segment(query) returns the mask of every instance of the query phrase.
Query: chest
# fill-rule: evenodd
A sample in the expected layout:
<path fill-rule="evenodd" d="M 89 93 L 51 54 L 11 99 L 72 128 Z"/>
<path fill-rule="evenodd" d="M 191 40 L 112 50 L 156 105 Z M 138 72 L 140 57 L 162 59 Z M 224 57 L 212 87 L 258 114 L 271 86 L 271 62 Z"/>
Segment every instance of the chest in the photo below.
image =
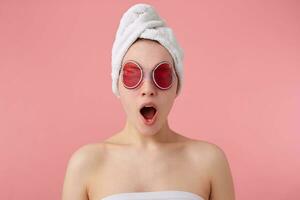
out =
<path fill-rule="evenodd" d="M 204 162 L 199 163 L 192 160 L 189 156 L 179 152 L 170 154 L 148 154 L 150 155 L 136 154 L 110 155 L 99 167 L 90 180 L 88 188 L 89 196 L 89 200 L 100 200 L 104 197 L 113 194 L 125 192 L 146 191 L 176 190 L 189 191 L 199 194 L 204 197 L 209 196 L 210 191 L 210 187 L 207 170 Z"/>

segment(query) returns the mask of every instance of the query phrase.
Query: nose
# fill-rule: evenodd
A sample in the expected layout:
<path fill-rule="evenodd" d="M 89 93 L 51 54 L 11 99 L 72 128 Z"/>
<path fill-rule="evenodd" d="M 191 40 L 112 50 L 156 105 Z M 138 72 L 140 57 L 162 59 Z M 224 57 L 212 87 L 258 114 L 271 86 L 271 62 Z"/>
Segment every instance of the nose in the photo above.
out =
<path fill-rule="evenodd" d="M 142 83 L 141 90 L 141 95 L 144 96 L 155 96 L 157 93 L 156 87 L 155 86 L 151 79 L 144 79 Z"/>

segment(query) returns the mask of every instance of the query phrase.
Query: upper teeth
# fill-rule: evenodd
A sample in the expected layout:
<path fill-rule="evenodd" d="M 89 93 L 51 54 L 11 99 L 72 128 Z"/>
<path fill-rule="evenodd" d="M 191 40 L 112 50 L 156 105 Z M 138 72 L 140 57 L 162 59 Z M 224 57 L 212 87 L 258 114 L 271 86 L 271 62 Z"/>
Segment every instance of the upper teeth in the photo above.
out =
<path fill-rule="evenodd" d="M 143 107 L 147 107 L 147 108 L 151 107 L 155 108 L 154 107 L 153 105 L 146 105 Z"/>

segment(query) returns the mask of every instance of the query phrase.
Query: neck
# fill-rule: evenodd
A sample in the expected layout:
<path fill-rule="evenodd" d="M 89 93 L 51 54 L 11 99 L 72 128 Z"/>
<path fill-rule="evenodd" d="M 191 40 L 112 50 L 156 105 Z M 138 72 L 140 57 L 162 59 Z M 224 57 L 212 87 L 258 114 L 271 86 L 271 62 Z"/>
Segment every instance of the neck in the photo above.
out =
<path fill-rule="evenodd" d="M 177 134 L 170 129 L 167 120 L 165 122 L 161 128 L 161 129 L 156 132 L 145 134 L 147 133 L 142 133 L 137 130 L 127 119 L 124 129 L 118 134 L 122 141 L 129 145 L 135 146 L 136 147 L 140 149 L 144 149 L 153 150 L 157 149 L 165 143 L 173 142 L 176 138 Z"/>

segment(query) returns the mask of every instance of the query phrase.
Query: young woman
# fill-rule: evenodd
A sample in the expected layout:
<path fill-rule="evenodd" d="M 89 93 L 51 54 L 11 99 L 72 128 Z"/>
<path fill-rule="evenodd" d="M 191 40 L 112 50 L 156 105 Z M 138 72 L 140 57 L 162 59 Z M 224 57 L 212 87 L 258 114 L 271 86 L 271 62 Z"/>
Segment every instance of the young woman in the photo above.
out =
<path fill-rule="evenodd" d="M 137 4 L 130 8 L 122 17 L 113 47 L 112 56 L 112 76 L 113 82 L 112 86 L 114 94 L 119 97 L 127 117 L 126 125 L 121 131 L 99 143 L 85 145 L 74 152 L 68 163 L 63 189 L 62 200 L 142 200 L 146 199 L 157 200 L 173 199 L 184 200 L 235 200 L 233 182 L 228 161 L 222 149 L 212 143 L 188 138 L 172 130 L 169 126 L 167 118 L 175 99 L 178 95 L 182 86 L 183 76 L 182 63 L 183 53 L 178 44 L 172 31 L 158 15 L 152 6 L 144 4 Z"/>

